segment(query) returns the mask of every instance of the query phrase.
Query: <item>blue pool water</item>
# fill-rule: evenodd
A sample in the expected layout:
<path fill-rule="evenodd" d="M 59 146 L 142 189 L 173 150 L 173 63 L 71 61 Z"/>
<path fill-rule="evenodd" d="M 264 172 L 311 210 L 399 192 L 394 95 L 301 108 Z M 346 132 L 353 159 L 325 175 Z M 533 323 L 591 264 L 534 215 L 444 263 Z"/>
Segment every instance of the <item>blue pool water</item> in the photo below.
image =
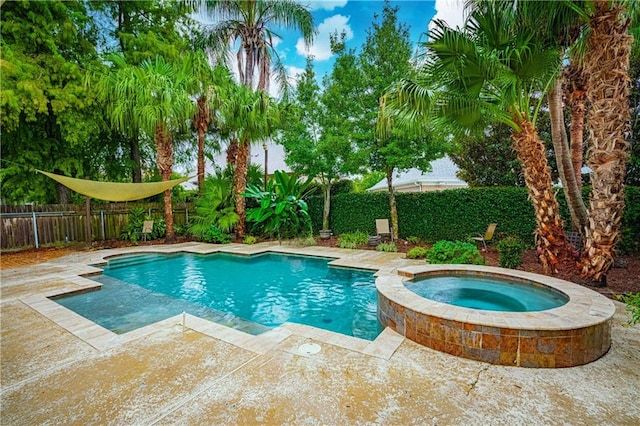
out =
<path fill-rule="evenodd" d="M 562 306 L 568 302 L 568 298 L 557 291 L 540 287 L 494 278 L 489 278 L 465 276 L 436 276 L 405 283 L 408 289 L 421 296 L 435 301 L 474 309 L 494 311 L 525 312 L 540 311 Z"/>
<path fill-rule="evenodd" d="M 58 303 L 115 332 L 123 333 L 185 312 L 256 334 L 288 321 L 304 324 L 366 339 L 372 340 L 381 332 L 377 317 L 377 296 L 373 273 L 368 271 L 329 267 L 327 259 L 275 254 L 265 254 L 251 257 L 226 254 L 200 255 L 189 254 L 169 255 L 148 254 L 119 258 L 109 261 L 101 276 L 91 277 L 104 285 L 101 290 L 55 299 Z"/>

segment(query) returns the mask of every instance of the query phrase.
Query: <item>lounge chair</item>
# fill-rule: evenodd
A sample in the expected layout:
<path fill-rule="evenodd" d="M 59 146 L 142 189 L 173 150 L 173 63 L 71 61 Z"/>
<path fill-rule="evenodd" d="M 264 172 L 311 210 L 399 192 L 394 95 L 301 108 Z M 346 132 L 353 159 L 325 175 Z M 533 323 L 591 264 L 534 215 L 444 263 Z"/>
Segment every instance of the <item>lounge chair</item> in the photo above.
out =
<path fill-rule="evenodd" d="M 484 235 L 479 234 L 476 236 L 471 237 L 476 241 L 481 242 L 482 242 L 485 252 L 487 249 L 487 243 L 489 243 L 493 238 L 494 233 L 497 226 L 497 223 L 490 223 L 487 228 L 486 233 L 485 231 Z"/>
<path fill-rule="evenodd" d="M 143 222 L 142 232 L 141 233 L 144 241 L 146 241 L 147 235 L 151 234 L 153 231 L 153 227 L 154 221 L 152 220 L 148 220 Z"/>
<path fill-rule="evenodd" d="M 387 219 L 376 219 L 376 230 L 377 236 L 381 238 L 386 238 L 384 237 L 390 238 L 393 242 L 393 236 L 390 225 L 389 224 L 389 220 Z"/>

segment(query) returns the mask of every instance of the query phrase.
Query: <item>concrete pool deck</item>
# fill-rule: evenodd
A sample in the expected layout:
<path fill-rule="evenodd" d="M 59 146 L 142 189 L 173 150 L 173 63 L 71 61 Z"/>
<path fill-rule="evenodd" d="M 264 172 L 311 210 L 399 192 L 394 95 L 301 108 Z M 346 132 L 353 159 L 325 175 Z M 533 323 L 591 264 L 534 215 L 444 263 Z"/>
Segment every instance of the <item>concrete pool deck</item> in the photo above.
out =
<path fill-rule="evenodd" d="M 317 247 L 217 245 L 191 243 L 167 246 L 150 246 L 76 253 L 37 265 L 0 271 L 1 424 L 259 424 L 519 424 L 640 424 L 640 325 L 628 326 L 624 305 L 615 301 L 611 350 L 601 358 L 584 366 L 559 369 L 531 369 L 498 366 L 460 358 L 421 346 L 387 329 L 373 343 L 296 324 L 287 324 L 262 335 L 253 336 L 187 315 L 183 328 L 181 315 L 123 335 L 115 336 L 49 301 L 45 296 L 79 289 L 92 283 L 79 276 L 100 271 L 88 265 L 103 263 L 106 257 L 135 252 L 166 252 L 183 251 L 206 253 L 221 250 L 245 254 L 265 250 L 340 258 L 334 264 L 379 269 L 378 275 L 394 275 L 398 269 L 417 263 L 399 254 Z M 299 350 L 303 343 L 316 343 L 321 352 L 310 355 Z"/>

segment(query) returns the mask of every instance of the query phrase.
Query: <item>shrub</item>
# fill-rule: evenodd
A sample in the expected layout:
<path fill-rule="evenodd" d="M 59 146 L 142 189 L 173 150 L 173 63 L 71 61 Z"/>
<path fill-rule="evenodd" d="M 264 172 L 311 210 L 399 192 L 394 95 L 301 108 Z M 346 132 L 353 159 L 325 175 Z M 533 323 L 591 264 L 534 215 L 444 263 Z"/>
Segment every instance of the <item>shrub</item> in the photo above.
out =
<path fill-rule="evenodd" d="M 130 241 L 134 244 L 136 244 L 140 238 L 143 224 L 145 211 L 143 207 L 133 207 L 129 209 L 128 220 L 121 233 L 121 239 Z"/>
<path fill-rule="evenodd" d="M 633 324 L 640 323 L 640 293 L 631 293 L 631 292 L 621 298 L 627 305 L 627 309 L 631 314 L 631 318 L 629 323 L 633 325 Z"/>
<path fill-rule="evenodd" d="M 377 245 L 376 249 L 377 251 L 388 252 L 398 252 L 397 247 L 394 243 L 390 242 L 392 243 L 381 243 Z"/>
<path fill-rule="evenodd" d="M 417 244 L 420 242 L 420 238 L 416 236 L 411 236 L 407 238 L 408 243 Z"/>
<path fill-rule="evenodd" d="M 203 238 L 205 242 L 217 244 L 226 244 L 231 242 L 231 236 L 223 232 L 218 228 L 214 226 L 211 226 L 208 231 L 204 233 Z"/>
<path fill-rule="evenodd" d="M 499 256 L 499 266 L 506 268 L 516 268 L 522 264 L 522 254 L 527 247 L 516 237 L 510 236 L 499 241 L 496 246 Z"/>
<path fill-rule="evenodd" d="M 354 249 L 359 245 L 363 245 L 368 243 L 368 234 L 360 231 L 355 232 L 342 234 L 339 236 L 338 243 L 341 248 L 345 248 Z"/>
<path fill-rule="evenodd" d="M 305 237 L 301 237 L 291 240 L 291 244 L 295 246 L 302 247 L 316 246 L 316 241 L 314 237 L 312 236 L 309 236 Z"/>
<path fill-rule="evenodd" d="M 427 257 L 428 249 L 424 247 L 414 247 L 407 252 L 407 258 L 412 259 L 418 259 Z"/>
<path fill-rule="evenodd" d="M 246 235 L 244 238 L 244 244 L 251 245 L 255 244 L 258 240 L 258 238 L 254 236 L 250 235 Z"/>
<path fill-rule="evenodd" d="M 455 242 L 443 240 L 434 244 L 428 252 L 429 263 L 434 264 L 472 264 L 481 265 L 485 264 L 484 260 L 482 256 L 475 245 L 466 242 L 456 241 Z"/>

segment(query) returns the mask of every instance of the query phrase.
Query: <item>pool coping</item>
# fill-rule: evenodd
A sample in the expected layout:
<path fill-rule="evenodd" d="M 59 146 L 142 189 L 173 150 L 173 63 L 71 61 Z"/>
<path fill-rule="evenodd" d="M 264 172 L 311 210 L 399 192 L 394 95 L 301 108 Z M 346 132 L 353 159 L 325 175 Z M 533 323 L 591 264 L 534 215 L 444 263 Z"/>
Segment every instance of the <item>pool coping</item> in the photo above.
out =
<path fill-rule="evenodd" d="M 94 290 L 102 285 L 88 278 L 102 273 L 102 266 L 106 265 L 110 259 L 123 256 L 146 254 L 173 254 L 186 253 L 203 255 L 221 253 L 249 256 L 270 253 L 327 258 L 329 266 L 369 270 L 373 272 L 375 277 L 395 272 L 397 268 L 376 267 L 374 263 L 364 263 L 353 250 L 341 249 L 318 250 L 318 246 L 300 247 L 281 245 L 259 244 L 250 246 L 234 244 L 221 246 L 199 243 L 157 247 L 153 246 L 122 249 L 113 249 L 92 253 L 92 258 L 79 265 L 71 265 L 68 271 L 57 276 L 75 286 L 68 288 L 19 297 L 18 300 L 94 348 L 103 351 L 145 337 L 168 327 L 181 326 L 259 354 L 264 354 L 290 336 L 295 335 L 384 359 L 390 359 L 405 338 L 387 327 L 372 341 L 300 324 L 287 322 L 259 335 L 254 335 L 188 314 L 180 314 L 122 334 L 117 334 L 70 310 L 52 300 L 60 296 Z"/>

